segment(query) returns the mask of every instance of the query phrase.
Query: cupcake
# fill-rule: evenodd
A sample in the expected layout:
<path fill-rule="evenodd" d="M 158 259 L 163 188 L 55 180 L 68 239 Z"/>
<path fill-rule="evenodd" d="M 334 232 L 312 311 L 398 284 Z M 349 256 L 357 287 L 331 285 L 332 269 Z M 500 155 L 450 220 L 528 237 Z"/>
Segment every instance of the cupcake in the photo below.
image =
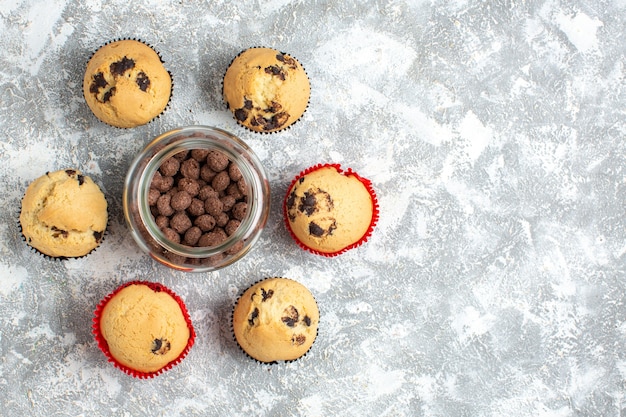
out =
<path fill-rule="evenodd" d="M 188 313 L 182 300 L 170 290 L 161 284 L 142 281 L 132 281 L 121 286 L 102 300 L 95 311 L 93 330 L 98 346 L 114 365 L 129 375 L 140 378 L 151 378 L 169 369 L 180 362 L 187 354 L 195 341 L 195 333 Z"/>
<path fill-rule="evenodd" d="M 89 107 L 97 118 L 110 125 L 122 128 L 130 128 L 145 124 L 161 114 L 165 109 L 170 99 L 172 88 L 172 82 L 170 74 L 165 68 L 159 55 L 149 46 L 139 41 L 127 39 L 108 43 L 96 51 L 87 64 L 83 84 L 83 91 L 85 99 Z"/>
<path fill-rule="evenodd" d="M 250 48 L 239 54 L 232 62 L 227 70 L 223 80 L 223 95 L 228 108 L 233 114 L 236 121 L 252 131 L 268 133 L 275 132 L 285 129 L 295 123 L 303 114 L 307 108 L 310 96 L 310 84 L 307 74 L 302 66 L 296 59 L 289 55 L 270 48 Z"/>
<path fill-rule="evenodd" d="M 368 239 L 378 219 L 378 203 L 370 181 L 349 170 L 344 173 L 338 164 L 326 164 L 313 166 L 300 173 L 291 183 L 284 201 L 284 213 L 287 227 L 291 235 L 299 246 L 313 253 L 329 257 L 338 255 L 360 245 Z"/>
<path fill-rule="evenodd" d="M 52 258 L 72 258 L 85 256 L 100 245 L 106 229 L 108 217 L 106 198 L 96 183 L 89 177 L 74 169 L 67 169 L 47 173 L 33 181 L 27 188 L 22 202 L 19 220 L 22 233 L 27 244 L 42 254 Z"/>
<path fill-rule="evenodd" d="M 319 312 L 316 301 L 310 291 L 301 284 L 291 279 L 274 277 L 265 279 L 248 288 L 239 298 L 233 311 L 232 324 L 236 341 L 243 351 L 252 358 L 263 363 L 273 363 L 279 361 L 294 361 L 307 353 L 316 339 L 319 321 Z"/>

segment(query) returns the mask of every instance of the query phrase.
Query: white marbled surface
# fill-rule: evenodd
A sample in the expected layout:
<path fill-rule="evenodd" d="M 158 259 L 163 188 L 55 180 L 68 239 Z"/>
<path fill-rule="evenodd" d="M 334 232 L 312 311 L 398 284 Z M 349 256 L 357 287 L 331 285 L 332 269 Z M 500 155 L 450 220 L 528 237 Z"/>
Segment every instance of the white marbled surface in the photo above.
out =
<path fill-rule="evenodd" d="M 0 0 L 0 256 L 0 415 L 5 416 L 579 416 L 626 416 L 626 82 L 626 0 L 584 0 L 242 1 Z M 270 220 L 256 248 L 237 264 L 212 274 L 187 274 L 169 270 L 140 253 L 124 223 L 121 205 L 122 182 L 130 162 L 149 139 L 170 128 L 195 124 L 213 125 L 236 133 L 256 151 L 268 172 L 273 193 Z M 121 283 L 137 278 L 163 282 L 185 299 L 199 336 L 184 363 L 153 380 L 133 380 L 108 363 L 91 336 L 91 318 L 97 302 Z M 283 226 L 280 205 L 290 179 L 302 169 L 319 162 L 338 162 L 372 180 L 380 200 L 381 220 L 369 243 L 333 260 L 307 254 L 295 247 Z M 109 232 L 101 248 L 87 258 L 53 263 L 29 250 L 21 239 L 16 217 L 27 183 L 49 170 L 77 167 L 101 184 L 110 205 Z M 158 121 L 130 130 L 113 129 L 96 120 L 82 99 L 81 84 L 87 59 L 100 44 L 121 37 L 139 37 L 156 47 L 174 76 L 175 89 L 169 110 Z M 319 336 L 308 356 L 294 363 L 265 366 L 249 360 L 238 350 L 230 332 L 229 317 L 236 296 L 252 282 L 272 274 L 297 279 L 313 290 L 323 314 Z M 221 100 L 221 78 L 230 60 L 245 47 L 267 45 L 292 54 L 303 63 L 312 81 L 312 97 L 306 116 L 289 131 L 272 135 L 256 135 L 237 126 Z"/>

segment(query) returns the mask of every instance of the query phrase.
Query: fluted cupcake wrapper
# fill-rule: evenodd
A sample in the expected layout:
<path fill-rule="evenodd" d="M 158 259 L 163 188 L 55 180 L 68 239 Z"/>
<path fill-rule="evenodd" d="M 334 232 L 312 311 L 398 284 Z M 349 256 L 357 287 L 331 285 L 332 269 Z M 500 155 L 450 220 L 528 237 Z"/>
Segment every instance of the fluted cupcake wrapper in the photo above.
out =
<path fill-rule="evenodd" d="M 22 226 L 18 219 L 17 223 L 21 238 L 26 244 L 30 250 L 34 252 L 48 260 L 59 261 L 65 261 L 71 259 L 79 259 L 84 258 L 95 252 L 102 244 L 108 234 L 108 229 L 105 230 L 99 242 L 98 246 L 93 249 L 84 255 L 71 257 L 64 256 L 56 257 L 48 255 L 42 252 L 29 244 L 28 239 L 24 236 Z"/>
<path fill-rule="evenodd" d="M 148 281 L 134 280 L 121 285 L 99 302 L 94 312 L 92 331 L 99 348 L 113 365 L 127 374 L 135 378 L 144 379 L 155 377 L 177 365 L 186 357 L 194 343 L 196 334 L 187 309 L 182 299 L 171 290 L 162 284 Z M 139 371 L 122 364 L 115 359 L 110 352 L 107 341 L 103 337 L 100 326 L 100 319 L 103 311 L 108 302 L 119 292 L 123 289 L 132 285 L 145 285 L 154 291 L 162 291 L 168 294 L 177 302 L 180 307 L 190 332 L 187 344 L 179 356 L 175 359 L 156 371 L 150 372 L 145 372 Z"/>
<path fill-rule="evenodd" d="M 287 189 L 287 192 L 283 201 L 283 216 L 288 231 L 290 235 L 299 247 L 311 253 L 327 257 L 334 257 L 360 246 L 369 239 L 379 219 L 379 206 L 376 194 L 373 188 L 371 181 L 359 175 L 350 168 L 344 171 L 338 163 L 320 163 L 303 170 L 294 178 Z M 287 203 L 290 192 L 298 180 L 306 175 L 323 168 L 332 167 L 340 174 L 353 177 L 359 180 L 364 186 L 371 197 L 372 203 L 372 216 L 366 232 L 359 240 L 334 252 L 323 252 L 310 247 L 300 241 L 292 230 L 289 220 Z"/>
<path fill-rule="evenodd" d="M 152 45 L 145 41 L 139 38 L 133 37 L 121 37 L 108 41 L 103 44 L 98 48 L 92 52 L 87 62 L 88 63 L 98 50 L 103 47 L 112 43 L 121 41 L 130 40 L 139 42 L 151 48 L 157 55 L 161 63 L 166 64 L 162 57 L 159 51 L 156 50 Z M 170 108 L 170 104 L 174 93 L 174 78 L 172 72 L 166 69 L 170 77 L 171 81 L 171 87 L 168 102 L 163 110 L 157 115 L 149 121 L 141 126 L 149 124 L 158 119 Z M 98 120 L 106 125 L 119 129 L 125 130 L 128 129 L 132 129 L 135 127 L 124 127 L 116 126 L 112 124 L 106 122 L 96 117 Z M 84 95 L 86 91 L 82 90 L 83 98 L 86 99 Z"/>
<path fill-rule="evenodd" d="M 309 349 L 298 358 L 287 360 L 277 360 L 268 362 L 260 360 L 250 355 L 239 343 L 236 337 L 234 329 L 234 312 L 240 299 L 247 290 L 260 283 L 269 279 L 275 278 L 288 279 L 295 282 L 298 281 L 288 278 L 274 276 L 272 277 L 267 277 L 256 281 L 241 291 L 231 310 L 230 319 L 230 330 L 234 341 L 241 352 L 250 359 L 262 365 L 276 365 L 280 363 L 292 363 L 304 358 L 311 350 L 318 338 L 319 334 L 319 322 L 316 331 L 316 337 Z M 321 323 L 321 311 L 319 320 Z M 318 312 L 319 310 L 319 303 L 318 305 Z"/>
<path fill-rule="evenodd" d="M 231 112 L 229 105 L 226 101 L 224 95 L 224 77 L 222 77 L 222 99 L 225 102 L 227 110 L 232 113 L 232 118 L 234 119 L 239 126 L 253 133 L 267 135 L 286 131 L 299 122 L 307 111 L 310 104 L 310 95 L 303 113 L 295 120 L 291 124 L 279 129 L 271 131 L 261 131 L 250 128 L 236 118 L 234 113 Z M 241 51 L 232 59 L 227 67 L 227 71 L 235 60 L 245 52 L 252 49 L 263 48 L 272 49 L 276 50 L 276 48 L 264 46 L 252 46 Z M 283 54 L 288 55 L 299 63 L 308 79 L 310 85 L 311 80 L 304 66 L 301 61 L 297 59 L 294 55 L 280 51 L 279 52 Z"/>

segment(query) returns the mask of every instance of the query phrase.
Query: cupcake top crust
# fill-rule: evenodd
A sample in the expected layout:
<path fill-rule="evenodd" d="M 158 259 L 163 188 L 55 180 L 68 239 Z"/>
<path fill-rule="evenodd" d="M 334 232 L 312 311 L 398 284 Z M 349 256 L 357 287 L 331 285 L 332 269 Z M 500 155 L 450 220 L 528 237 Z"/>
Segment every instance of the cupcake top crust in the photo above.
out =
<path fill-rule="evenodd" d="M 165 110 L 170 98 L 172 87 L 171 76 L 165 68 L 158 54 L 149 46 L 139 41 L 133 40 L 122 40 L 107 44 L 96 51 L 89 61 L 85 72 L 83 84 L 83 93 L 89 107 L 97 118 L 110 125 L 122 128 L 130 128 L 145 124 L 159 115 Z"/>
<path fill-rule="evenodd" d="M 373 191 L 369 186 L 369 181 L 351 172 L 342 173 L 337 166 L 329 165 L 307 171 L 296 178 L 288 191 L 285 202 L 285 212 L 287 225 L 292 235 L 300 245 L 314 253 L 331 256 L 357 246 L 365 240 L 373 227 L 377 216 L 377 205 Z"/>
<path fill-rule="evenodd" d="M 310 96 L 310 84 L 307 74 L 302 66 L 296 59 L 289 55 L 270 48 L 250 48 L 239 54 L 233 61 L 227 70 L 223 82 L 223 95 L 229 109 L 233 114 L 238 123 L 256 132 L 274 132 L 287 128 L 298 120 L 303 114 L 307 108 Z"/>
<path fill-rule="evenodd" d="M 99 245 L 104 235 L 108 219 L 107 210 L 107 202 L 101 190 L 90 177 L 83 175 L 78 170 L 68 169 L 48 173 L 34 180 L 27 188 L 22 203 L 20 218 L 22 233 L 28 245 L 45 255 L 58 258 L 85 256 Z"/>
<path fill-rule="evenodd" d="M 107 344 L 110 354 L 119 364 L 136 371 L 147 373 L 158 371 L 177 360 L 186 349 L 191 335 L 184 312 L 176 299 L 166 291 L 161 291 L 158 286 L 153 287 L 140 283 L 133 283 L 118 291 L 110 298 L 102 310 L 99 322 L 100 331 Z"/>
<path fill-rule="evenodd" d="M 237 302 L 233 314 L 233 328 L 236 340 L 241 348 L 252 358 L 265 363 L 295 360 L 304 355 L 311 347 L 317 335 L 319 320 L 319 312 L 316 301 L 310 291 L 301 284 L 293 280 L 285 278 L 269 278 L 259 282 L 247 289 Z"/>

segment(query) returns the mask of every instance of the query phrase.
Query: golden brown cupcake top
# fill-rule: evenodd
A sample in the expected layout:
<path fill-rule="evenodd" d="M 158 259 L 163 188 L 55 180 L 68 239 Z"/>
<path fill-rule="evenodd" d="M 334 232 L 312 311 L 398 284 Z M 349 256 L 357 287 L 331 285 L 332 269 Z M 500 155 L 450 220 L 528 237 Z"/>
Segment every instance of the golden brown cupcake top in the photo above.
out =
<path fill-rule="evenodd" d="M 287 128 L 298 120 L 306 110 L 310 96 L 310 82 L 303 67 L 296 59 L 289 55 L 270 48 L 251 48 L 243 52 L 235 58 L 229 67 L 224 77 L 223 84 L 223 94 L 228 107 L 233 114 L 238 123 L 256 132 L 274 132 Z"/>
<path fill-rule="evenodd" d="M 87 64 L 83 84 L 83 91 L 87 104 L 96 116 L 105 123 L 122 128 L 128 128 L 138 126 L 147 123 L 162 113 L 168 104 L 172 88 L 171 76 L 165 68 L 158 54 L 150 47 L 140 41 L 132 40 L 122 40 L 110 43 L 98 49 Z"/>
<path fill-rule="evenodd" d="M 323 254 L 331 254 L 339 252 L 359 242 L 371 229 L 372 220 L 375 213 L 375 205 L 372 195 L 360 177 L 356 175 L 340 173 L 335 166 L 325 166 L 302 175 L 296 180 L 288 191 L 285 206 L 288 227 L 296 240 L 307 248 Z"/>
<path fill-rule="evenodd" d="M 89 177 L 74 169 L 68 169 L 48 173 L 36 179 L 28 186 L 22 201 L 20 220 L 23 235 L 29 245 L 45 255 L 52 257 L 78 257 L 86 255 L 99 245 L 103 237 L 108 219 L 106 198 L 96 183 Z"/>
<path fill-rule="evenodd" d="M 259 361 L 268 363 L 282 360 L 286 361 L 298 359 L 305 354 L 311 347 L 317 335 L 319 320 L 319 312 L 316 301 L 308 289 L 296 281 L 285 278 L 268 278 L 247 289 L 237 302 L 233 315 L 233 328 L 236 339 L 241 348 L 251 357 Z"/>
<path fill-rule="evenodd" d="M 158 371 L 177 359 L 184 352 L 190 337 L 190 331 L 180 305 L 171 295 L 164 291 L 156 291 L 145 284 L 132 284 L 117 292 L 107 303 L 104 307 L 100 318 L 100 331 L 108 346 L 109 351 L 113 358 L 121 364 L 129 368 L 145 373 Z"/>

